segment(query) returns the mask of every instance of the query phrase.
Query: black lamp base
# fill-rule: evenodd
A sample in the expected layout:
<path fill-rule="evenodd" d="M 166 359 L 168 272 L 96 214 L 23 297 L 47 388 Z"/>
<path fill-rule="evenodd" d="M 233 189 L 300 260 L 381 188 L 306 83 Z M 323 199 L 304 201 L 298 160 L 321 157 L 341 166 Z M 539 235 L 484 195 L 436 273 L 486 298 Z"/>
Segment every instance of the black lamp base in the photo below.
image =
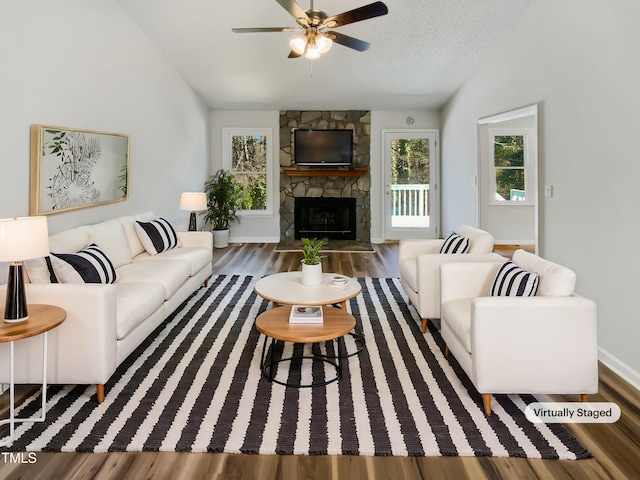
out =
<path fill-rule="evenodd" d="M 190 217 L 189 227 L 189 231 L 197 231 L 196 218 L 196 214 L 195 212 L 191 212 Z"/>
<path fill-rule="evenodd" d="M 8 323 L 16 323 L 24 321 L 28 319 L 28 315 L 26 299 L 23 276 L 23 267 L 22 263 L 11 263 L 9 270 L 5 308 L 4 321 Z"/>

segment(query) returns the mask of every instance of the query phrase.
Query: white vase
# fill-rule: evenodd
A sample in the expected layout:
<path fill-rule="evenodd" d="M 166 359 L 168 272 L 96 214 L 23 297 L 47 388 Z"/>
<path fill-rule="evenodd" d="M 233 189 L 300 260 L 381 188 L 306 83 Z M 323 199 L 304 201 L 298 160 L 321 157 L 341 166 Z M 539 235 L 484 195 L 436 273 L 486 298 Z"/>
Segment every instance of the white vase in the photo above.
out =
<path fill-rule="evenodd" d="M 214 243 L 214 248 L 225 248 L 228 246 L 229 234 L 229 229 L 224 230 L 212 230 Z"/>
<path fill-rule="evenodd" d="M 321 285 L 323 276 L 322 273 L 322 267 L 321 263 L 314 265 L 306 265 L 302 260 L 302 268 L 301 283 L 308 286 Z"/>

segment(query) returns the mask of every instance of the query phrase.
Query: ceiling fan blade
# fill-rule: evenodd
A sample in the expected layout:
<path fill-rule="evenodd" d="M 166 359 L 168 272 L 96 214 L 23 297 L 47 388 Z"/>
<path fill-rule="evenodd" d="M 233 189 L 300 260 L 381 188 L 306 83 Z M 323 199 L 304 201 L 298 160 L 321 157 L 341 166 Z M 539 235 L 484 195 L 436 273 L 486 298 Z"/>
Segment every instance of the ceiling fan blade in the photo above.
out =
<path fill-rule="evenodd" d="M 246 33 L 267 32 L 293 32 L 299 29 L 288 27 L 262 27 L 260 28 L 232 28 L 232 31 L 236 33 Z"/>
<path fill-rule="evenodd" d="M 368 50 L 371 45 L 370 43 L 333 31 L 328 31 L 324 33 L 330 36 L 334 42 L 361 52 Z"/>
<path fill-rule="evenodd" d="M 333 28 L 360 21 L 388 14 L 388 7 L 382 2 L 377 0 L 377 2 L 349 11 L 329 17 L 322 23 L 329 28 Z"/>
<path fill-rule="evenodd" d="M 297 53 L 293 50 L 291 50 L 290 55 L 289 53 L 288 58 L 298 58 L 303 54 L 299 54 Z"/>
<path fill-rule="evenodd" d="M 311 24 L 311 20 L 305 11 L 293 0 L 276 0 L 277 4 L 278 3 L 294 17 L 298 23 L 304 26 L 308 26 Z"/>

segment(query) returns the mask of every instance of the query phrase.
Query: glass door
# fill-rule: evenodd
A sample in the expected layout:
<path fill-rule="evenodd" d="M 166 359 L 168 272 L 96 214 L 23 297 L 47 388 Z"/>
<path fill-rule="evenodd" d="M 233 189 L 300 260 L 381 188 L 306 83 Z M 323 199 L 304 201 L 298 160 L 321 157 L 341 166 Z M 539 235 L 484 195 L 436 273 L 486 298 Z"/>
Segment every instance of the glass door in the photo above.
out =
<path fill-rule="evenodd" d="M 385 232 L 387 240 L 395 240 L 415 238 L 437 238 L 439 221 L 439 200 L 438 181 L 439 175 L 438 130 L 383 130 L 383 148 L 385 159 L 385 203 L 384 207 L 385 217 Z"/>

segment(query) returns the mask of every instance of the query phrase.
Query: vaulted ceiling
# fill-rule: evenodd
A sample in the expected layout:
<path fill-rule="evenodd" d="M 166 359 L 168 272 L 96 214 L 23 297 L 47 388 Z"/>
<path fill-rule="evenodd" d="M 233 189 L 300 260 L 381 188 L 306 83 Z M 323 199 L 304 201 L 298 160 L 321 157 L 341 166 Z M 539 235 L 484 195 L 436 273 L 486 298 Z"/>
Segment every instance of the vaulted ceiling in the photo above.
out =
<path fill-rule="evenodd" d="M 453 95 L 494 42 L 508 31 L 534 0 L 383 0 L 390 11 L 387 15 L 335 28 L 338 32 L 372 43 L 370 50 L 361 53 L 337 44 L 319 60 L 289 59 L 291 33 L 233 33 L 231 29 L 237 27 L 298 27 L 294 19 L 276 0 L 117 0 L 127 13 L 210 108 L 246 110 L 370 109 L 375 110 L 438 109 Z M 373 0 L 315 0 L 313 8 L 334 15 L 368 4 Z M 309 10 L 310 0 L 298 0 L 303 10 Z"/>

